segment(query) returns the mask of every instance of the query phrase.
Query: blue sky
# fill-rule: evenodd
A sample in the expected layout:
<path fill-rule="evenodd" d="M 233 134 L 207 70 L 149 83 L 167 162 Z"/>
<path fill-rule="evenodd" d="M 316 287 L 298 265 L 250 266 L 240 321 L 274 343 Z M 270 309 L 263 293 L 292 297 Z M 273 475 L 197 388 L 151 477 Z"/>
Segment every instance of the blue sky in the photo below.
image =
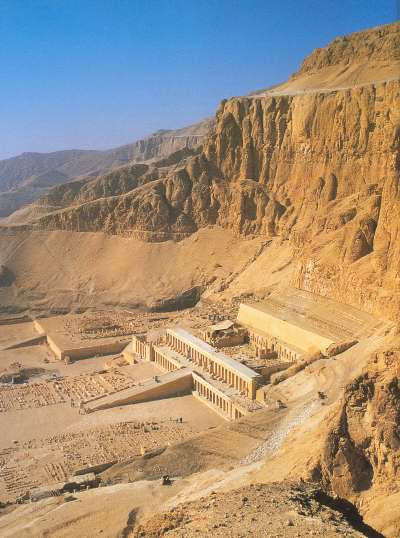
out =
<path fill-rule="evenodd" d="M 341 2 L 328 0 L 150 0 L 0 0 L 0 159 L 28 151 L 46 152 L 70 148 L 108 148 L 130 142 L 161 128 L 179 128 L 213 114 L 221 98 L 244 94 L 284 80 L 297 69 L 302 59 L 316 47 L 323 47 L 335 36 L 394 21 L 396 17 L 395 1 L 379 0 L 346 0 Z"/>

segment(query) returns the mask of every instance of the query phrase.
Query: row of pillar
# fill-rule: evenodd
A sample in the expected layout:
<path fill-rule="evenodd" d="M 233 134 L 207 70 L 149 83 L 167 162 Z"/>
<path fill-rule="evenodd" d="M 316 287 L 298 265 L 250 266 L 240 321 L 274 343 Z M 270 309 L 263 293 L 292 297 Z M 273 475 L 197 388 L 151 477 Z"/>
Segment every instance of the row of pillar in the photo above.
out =
<path fill-rule="evenodd" d="M 154 360 L 157 365 L 168 372 L 173 371 L 177 369 L 176 365 L 170 361 L 165 357 L 157 351 L 155 351 L 154 356 Z"/>
<path fill-rule="evenodd" d="M 262 347 L 269 351 L 276 351 L 280 359 L 287 359 L 293 362 L 298 359 L 298 354 L 289 349 L 283 344 L 278 341 L 272 337 L 270 338 L 258 335 L 255 333 L 250 333 L 250 339 L 253 344 L 257 346 Z"/>
<path fill-rule="evenodd" d="M 152 359 L 153 351 L 152 344 L 145 342 L 141 340 L 137 337 L 133 337 L 133 340 L 136 354 L 142 359 L 145 360 L 151 361 Z"/>
<path fill-rule="evenodd" d="M 194 386 L 195 384 L 195 389 L 200 396 L 206 399 L 221 410 L 225 414 L 232 418 L 232 406 L 231 402 L 222 397 L 210 388 L 196 380 L 195 379 Z"/>
<path fill-rule="evenodd" d="M 220 378 L 226 383 L 240 392 L 244 392 L 248 397 L 253 398 L 252 389 L 248 382 L 230 370 L 208 356 L 189 345 L 173 335 L 168 334 L 167 339 L 167 343 L 176 351 L 182 354 L 209 373 L 215 375 Z"/>

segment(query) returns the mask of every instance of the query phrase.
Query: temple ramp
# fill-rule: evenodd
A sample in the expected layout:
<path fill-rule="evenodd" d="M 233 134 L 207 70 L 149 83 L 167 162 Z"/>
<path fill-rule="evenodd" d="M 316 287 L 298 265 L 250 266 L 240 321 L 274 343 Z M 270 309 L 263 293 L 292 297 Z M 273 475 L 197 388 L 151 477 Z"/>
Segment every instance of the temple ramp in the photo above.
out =
<path fill-rule="evenodd" d="M 84 403 L 84 408 L 87 412 L 91 412 L 116 407 L 155 400 L 177 396 L 191 393 L 193 385 L 192 368 L 183 368 L 157 376 L 146 381 L 139 385 L 125 389 L 116 393 L 103 396 L 93 401 Z"/>
<path fill-rule="evenodd" d="M 122 350 L 122 355 L 128 363 L 133 364 L 135 363 L 137 358 L 138 358 L 137 354 L 135 352 L 132 341 L 130 341 L 128 345 Z"/>

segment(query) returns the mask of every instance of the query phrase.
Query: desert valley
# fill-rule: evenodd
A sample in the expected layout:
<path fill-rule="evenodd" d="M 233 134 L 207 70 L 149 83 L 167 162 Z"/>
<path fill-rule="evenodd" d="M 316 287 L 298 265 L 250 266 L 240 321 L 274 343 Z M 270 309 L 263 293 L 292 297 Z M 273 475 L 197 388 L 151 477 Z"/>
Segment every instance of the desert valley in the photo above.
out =
<path fill-rule="evenodd" d="M 400 537 L 400 23 L 394 23 L 339 37 L 323 48 L 315 49 L 285 83 L 247 95 L 223 99 L 214 117 L 180 130 L 160 131 L 133 144 L 105 151 L 75 150 L 43 154 L 28 153 L 0 162 L 0 534 L 3 538 L 48 537 L 248 537 Z"/>

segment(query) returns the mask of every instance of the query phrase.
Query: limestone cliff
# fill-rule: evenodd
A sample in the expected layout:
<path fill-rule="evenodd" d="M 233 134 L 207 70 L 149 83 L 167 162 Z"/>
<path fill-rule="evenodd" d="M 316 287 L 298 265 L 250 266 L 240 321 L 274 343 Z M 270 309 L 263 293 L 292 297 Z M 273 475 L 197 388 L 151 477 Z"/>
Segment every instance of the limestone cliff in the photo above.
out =
<path fill-rule="evenodd" d="M 233 226 L 238 233 L 253 233 L 275 235 L 305 228 L 315 234 L 339 229 L 359 215 L 359 211 L 349 210 L 341 219 L 323 219 L 329 209 L 345 211 L 345 203 L 365 206 L 371 217 L 377 219 L 384 187 L 392 181 L 397 169 L 395 157 L 397 144 L 399 85 L 396 81 L 351 90 L 293 96 L 235 98 L 222 103 L 217 113 L 215 131 L 206 142 L 202 153 L 170 167 L 154 167 L 152 181 L 139 193 L 134 191 L 135 183 L 128 183 L 126 192 L 104 192 L 105 196 L 123 195 L 131 201 L 138 200 L 139 207 L 145 198 L 154 201 L 151 211 L 155 214 L 162 206 L 170 216 L 160 226 L 163 231 L 189 232 L 203 224 L 214 223 Z M 90 187 L 95 191 L 90 197 L 97 209 L 106 203 L 97 185 L 112 181 L 112 175 L 91 182 Z M 92 230 L 104 228 L 102 219 L 85 219 L 86 206 L 66 209 L 82 216 L 81 223 Z M 121 230 L 127 214 L 120 199 L 108 202 L 118 211 L 114 217 Z M 58 213 L 50 215 L 39 224 L 61 226 L 64 217 Z M 349 244 L 347 257 L 353 261 L 367 250 L 363 243 L 353 254 Z M 120 170 L 119 175 L 138 175 L 138 167 Z M 73 191 L 76 187 L 65 185 L 63 191 Z M 83 183 L 80 187 L 80 197 L 88 186 Z M 134 215 L 130 215 L 131 223 L 138 226 Z M 358 200 L 350 199 L 354 194 L 358 195 Z M 148 231 L 157 231 L 156 227 L 149 227 Z M 143 168 L 142 176 L 149 169 Z"/>
<path fill-rule="evenodd" d="M 165 160 L 144 166 L 123 167 L 114 173 L 91 181 L 58 187 L 40 202 L 49 208 L 48 213 L 34 221 L 37 228 L 103 232 L 130 235 L 151 241 L 172 238 L 180 239 L 205 226 L 217 224 L 243 236 L 257 235 L 289 241 L 298 264 L 291 280 L 299 287 L 354 304 L 393 318 L 400 313 L 400 189 L 399 185 L 400 89 L 399 79 L 377 82 L 372 79 L 352 88 L 309 90 L 299 94 L 276 88 L 270 92 L 223 101 L 216 114 L 214 129 L 196 152 L 178 153 Z M 337 40 L 326 49 L 313 53 L 295 77 L 308 76 L 309 71 L 334 67 L 341 57 L 348 67 L 362 64 L 364 76 L 373 60 L 372 78 L 379 63 L 394 65 L 398 60 L 398 23 Z"/>
<path fill-rule="evenodd" d="M 399 536 L 400 530 L 398 518 L 398 511 L 400 492 L 400 349 L 395 345 L 391 350 L 375 354 L 362 375 L 348 386 L 340 406 L 340 412 L 332 414 L 329 430 L 320 463 L 315 472 L 329 490 L 340 497 L 348 499 L 357 504 L 362 510 L 365 520 L 375 528 L 382 530 L 385 536 Z"/>

